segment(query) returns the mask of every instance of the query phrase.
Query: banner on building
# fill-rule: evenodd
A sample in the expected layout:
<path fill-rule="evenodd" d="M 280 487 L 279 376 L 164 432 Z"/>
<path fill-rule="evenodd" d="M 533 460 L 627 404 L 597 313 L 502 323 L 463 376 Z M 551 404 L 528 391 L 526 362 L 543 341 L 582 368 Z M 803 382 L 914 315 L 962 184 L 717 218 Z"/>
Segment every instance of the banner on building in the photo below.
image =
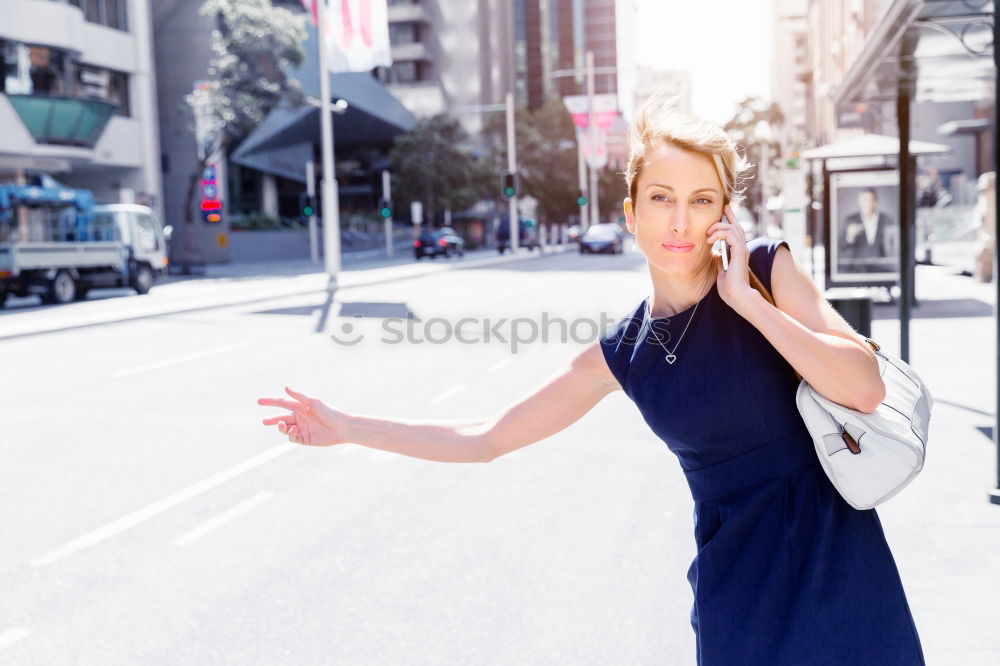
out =
<path fill-rule="evenodd" d="M 606 167 L 608 163 L 607 131 L 599 127 L 596 133 L 596 146 L 592 147 L 591 143 L 591 132 L 577 127 L 576 133 L 578 145 L 583 154 L 583 158 L 590 167 L 594 169 L 600 169 Z"/>
<path fill-rule="evenodd" d="M 593 99 L 595 124 L 598 129 L 606 131 L 612 126 L 618 116 L 617 94 L 594 94 Z M 583 95 L 563 96 L 564 104 L 571 115 L 576 126 L 585 130 L 589 125 L 588 95 Z"/>
<path fill-rule="evenodd" d="M 388 29 L 388 17 L 387 0 L 326 0 L 325 11 L 326 25 L 324 31 L 324 39 L 327 50 L 329 71 L 333 73 L 350 72 L 366 72 L 378 66 L 390 67 L 392 63 Z M 311 12 L 313 25 L 317 24 L 317 0 L 301 0 L 304 7 Z"/>

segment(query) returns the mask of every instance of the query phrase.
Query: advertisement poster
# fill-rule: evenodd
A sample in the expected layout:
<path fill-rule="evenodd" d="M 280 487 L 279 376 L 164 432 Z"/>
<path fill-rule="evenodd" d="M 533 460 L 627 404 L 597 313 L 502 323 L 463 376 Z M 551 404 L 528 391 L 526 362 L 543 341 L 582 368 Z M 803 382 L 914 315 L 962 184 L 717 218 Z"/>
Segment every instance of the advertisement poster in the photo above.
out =
<path fill-rule="evenodd" d="M 899 282 L 899 210 L 898 197 L 899 177 L 897 171 L 884 170 L 870 171 L 832 172 L 829 176 L 829 194 L 830 210 L 827 245 L 830 251 L 829 268 L 829 284 L 865 286 L 895 284 Z"/>

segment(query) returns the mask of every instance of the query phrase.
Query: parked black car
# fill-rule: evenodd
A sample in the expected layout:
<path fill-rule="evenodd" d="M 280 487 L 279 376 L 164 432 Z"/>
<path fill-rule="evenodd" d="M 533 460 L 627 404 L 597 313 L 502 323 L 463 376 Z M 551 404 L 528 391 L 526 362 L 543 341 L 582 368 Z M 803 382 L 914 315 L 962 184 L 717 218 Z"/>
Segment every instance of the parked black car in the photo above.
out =
<path fill-rule="evenodd" d="M 456 255 L 460 257 L 464 256 L 464 240 L 451 227 L 443 227 L 438 229 L 429 229 L 421 232 L 420 236 L 414 241 L 414 250 L 416 259 L 420 260 L 425 256 L 436 257 L 440 255 L 447 258 Z"/>
<path fill-rule="evenodd" d="M 609 252 L 615 254 L 622 254 L 624 244 L 624 236 L 619 225 L 612 223 L 601 223 L 589 227 L 579 241 L 579 250 L 580 254 L 590 253 Z"/>

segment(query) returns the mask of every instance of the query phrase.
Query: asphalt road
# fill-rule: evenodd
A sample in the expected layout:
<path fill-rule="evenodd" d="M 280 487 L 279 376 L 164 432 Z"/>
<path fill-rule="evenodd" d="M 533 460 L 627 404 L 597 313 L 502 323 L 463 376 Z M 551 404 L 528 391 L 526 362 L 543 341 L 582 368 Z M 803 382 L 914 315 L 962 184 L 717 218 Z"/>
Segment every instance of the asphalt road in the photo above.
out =
<path fill-rule="evenodd" d="M 643 295 L 646 278 L 640 257 L 563 254 L 475 267 L 475 261 L 408 277 L 406 265 L 341 288 L 324 319 L 323 276 L 305 275 L 177 282 L 156 287 L 148 296 L 112 294 L 62 307 L 12 309 L 0 317 L 0 361 L 8 382 L 2 404 L 0 512 L 8 536 L 0 553 L 0 664 L 682 664 L 694 661 L 686 569 L 694 552 L 688 491 L 671 453 L 650 433 L 630 401 L 618 391 L 577 423 L 553 437 L 484 465 L 433 463 L 350 445 L 327 449 L 297 448 L 260 420 L 276 411 L 254 401 L 291 385 L 349 411 L 386 416 L 448 419 L 486 417 L 535 389 L 596 335 L 595 322 L 625 314 Z M 445 323 L 462 317 L 542 321 L 543 313 L 576 325 L 575 340 L 560 341 L 557 326 L 549 339 L 511 343 L 512 328 L 494 325 L 490 342 L 443 341 Z M 389 342 L 383 332 L 390 319 L 400 326 L 415 316 L 413 341 Z M 466 325 L 465 339 L 482 335 L 481 324 Z M 359 344 L 338 344 L 348 325 Z"/>
<path fill-rule="evenodd" d="M 681 665 L 695 662 L 687 569 L 694 554 L 689 491 L 672 454 L 654 437 L 627 396 L 616 391 L 567 430 L 487 464 L 439 464 L 349 445 L 327 449 L 297 448 L 260 420 L 277 412 L 255 402 L 290 385 L 354 413 L 426 419 L 484 418 L 533 391 L 595 337 L 600 324 L 630 311 L 646 293 L 648 279 L 641 255 L 581 256 L 571 252 L 524 259 L 471 254 L 457 262 L 365 261 L 346 269 L 331 303 L 325 276 L 299 266 L 245 267 L 198 279 L 171 279 L 142 297 L 125 290 L 95 292 L 84 302 L 42 308 L 25 298 L 0 311 L 0 359 L 6 390 L 0 399 L 0 525 L 0 664 L 60 666 L 65 664 L 544 665 Z M 988 438 L 994 402 L 994 288 L 933 267 L 919 267 L 911 360 L 936 396 L 928 466 L 914 485 L 879 510 L 930 664 L 995 664 L 1000 653 L 994 611 L 1000 577 L 1000 522 L 984 494 L 995 482 L 996 449 Z M 895 354 L 899 329 L 891 306 L 876 306 L 873 335 Z M 548 320 L 548 340 L 530 334 Z"/>

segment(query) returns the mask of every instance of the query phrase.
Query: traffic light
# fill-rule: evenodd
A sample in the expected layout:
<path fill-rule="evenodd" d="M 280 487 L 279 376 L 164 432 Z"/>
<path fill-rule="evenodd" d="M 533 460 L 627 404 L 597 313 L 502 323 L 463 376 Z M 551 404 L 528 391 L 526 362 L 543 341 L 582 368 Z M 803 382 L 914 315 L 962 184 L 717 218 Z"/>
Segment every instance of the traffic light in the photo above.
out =
<path fill-rule="evenodd" d="M 379 199 L 378 210 L 378 214 L 381 219 L 385 220 L 392 217 L 392 203 L 390 199 L 384 197 Z"/>
<path fill-rule="evenodd" d="M 532 229 L 535 225 L 535 221 L 531 219 L 525 219 L 524 222 L 524 227 L 527 229 Z"/>
<path fill-rule="evenodd" d="M 518 194 L 519 188 L 519 178 L 516 173 L 507 171 L 501 175 L 501 194 L 503 198 L 509 200 L 513 198 Z"/>
<path fill-rule="evenodd" d="M 305 218 L 313 217 L 316 213 L 316 195 L 305 192 L 301 192 L 299 195 L 300 215 Z"/>
<path fill-rule="evenodd" d="M 202 173 L 201 186 L 201 196 L 200 209 L 202 213 L 202 218 L 205 223 L 217 223 L 221 222 L 222 201 L 219 198 L 219 191 L 216 179 L 216 170 L 214 164 L 206 164 Z"/>
<path fill-rule="evenodd" d="M 588 199 L 585 194 L 581 192 L 577 195 L 576 202 L 578 206 L 586 206 L 588 203 Z"/>

